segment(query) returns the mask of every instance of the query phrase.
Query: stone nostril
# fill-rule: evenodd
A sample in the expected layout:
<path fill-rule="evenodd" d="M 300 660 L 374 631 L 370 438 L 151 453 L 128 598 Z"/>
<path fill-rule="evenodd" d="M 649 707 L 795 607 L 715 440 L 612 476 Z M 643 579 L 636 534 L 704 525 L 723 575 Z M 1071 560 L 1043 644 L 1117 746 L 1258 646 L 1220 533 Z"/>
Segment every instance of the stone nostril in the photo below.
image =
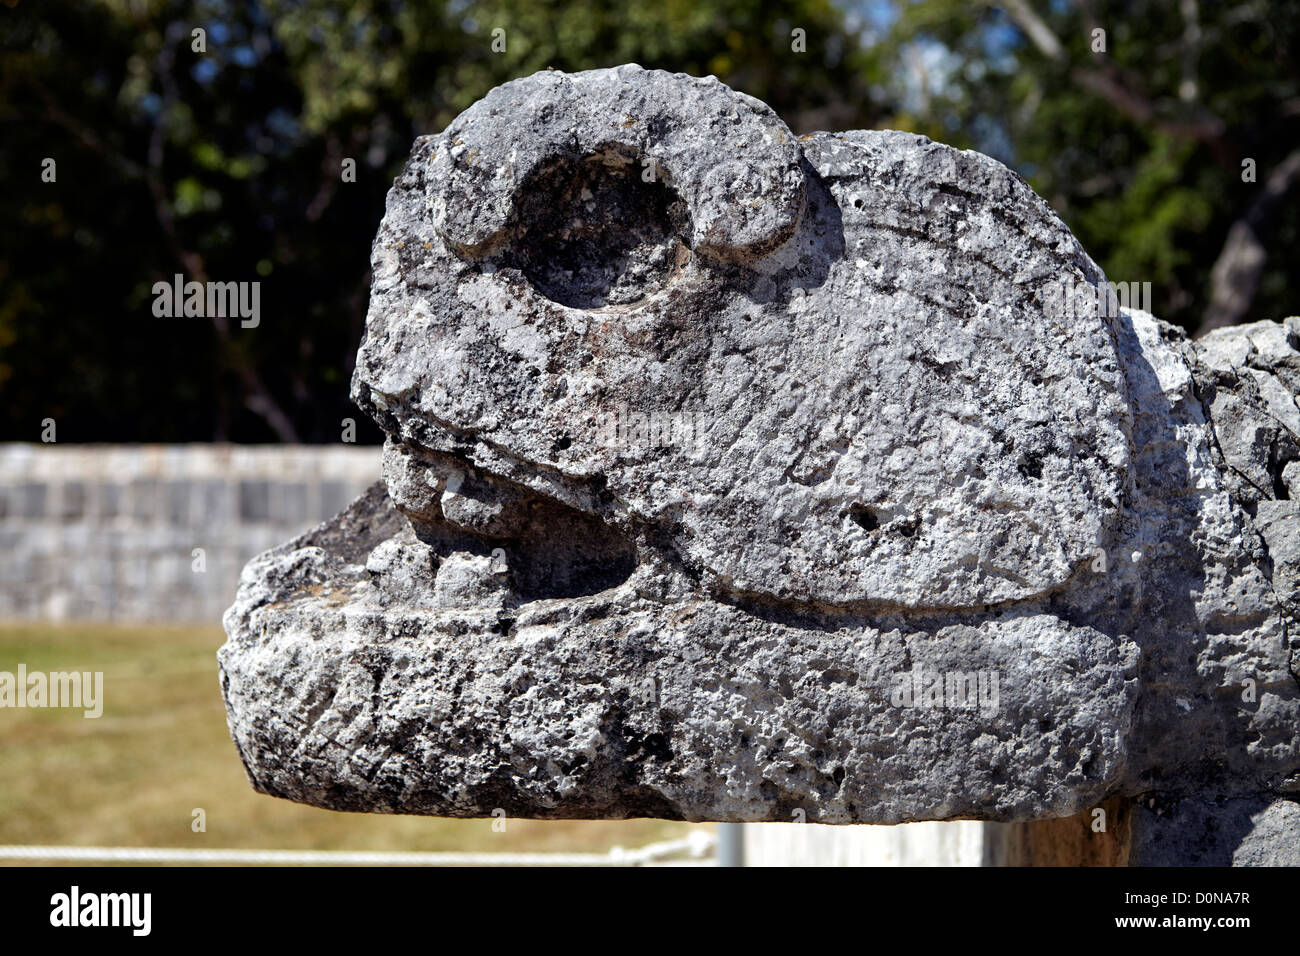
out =
<path fill-rule="evenodd" d="M 687 246 L 705 259 L 734 264 L 765 256 L 786 240 L 797 227 L 807 197 L 802 152 L 791 130 L 765 105 L 739 95 L 715 81 L 638 69 L 561 75 L 547 81 L 522 80 L 500 87 L 454 120 L 430 150 L 424 188 L 432 225 L 448 246 L 460 258 L 479 259 L 501 252 L 521 184 L 535 178 L 557 153 L 587 156 L 616 141 L 663 164 L 674 174 L 669 182 L 696 221 Z"/>
<path fill-rule="evenodd" d="M 612 144 L 580 158 L 560 157 L 550 162 L 518 190 L 501 262 L 519 269 L 542 295 L 562 305 L 585 309 L 633 303 L 661 289 L 680 276 L 689 257 L 690 214 L 685 203 L 646 160 L 630 147 Z"/>

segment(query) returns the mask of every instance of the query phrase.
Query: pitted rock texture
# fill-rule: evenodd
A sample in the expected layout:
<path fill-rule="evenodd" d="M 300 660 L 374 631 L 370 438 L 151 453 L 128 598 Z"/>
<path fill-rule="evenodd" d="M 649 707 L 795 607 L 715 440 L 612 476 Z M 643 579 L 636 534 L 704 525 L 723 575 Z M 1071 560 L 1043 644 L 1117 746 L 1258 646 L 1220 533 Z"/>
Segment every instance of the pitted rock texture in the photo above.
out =
<path fill-rule="evenodd" d="M 511 232 L 537 222 L 525 208 L 528 198 L 554 184 L 538 182 L 557 167 L 594 158 L 614 170 L 633 165 L 639 180 L 644 167 L 666 177 L 690 208 L 693 220 L 688 236 L 692 250 L 725 259 L 768 249 L 786 239 L 800 216 L 805 186 L 799 150 L 789 129 L 764 103 L 726 88 L 715 78 L 700 79 L 630 66 L 571 75 L 550 71 L 498 87 L 458 117 L 439 138 L 429 156 L 428 209 L 437 231 L 458 251 L 476 256 L 511 240 Z M 636 228 L 634 220 L 608 218 L 616 211 L 602 205 L 596 221 L 619 224 L 619 231 Z M 720 161 L 718 145 L 725 144 L 726 158 Z"/>
<path fill-rule="evenodd" d="M 1098 547 L 1116 513 L 1128 466 L 1128 411 L 1110 323 L 1092 302 L 1061 316 L 1048 308 L 1052 288 L 1066 281 L 1089 290 L 1101 275 L 1061 223 L 1018 177 L 992 160 L 896 132 L 806 136 L 800 186 L 752 205 L 757 216 L 797 195 L 803 213 L 795 234 L 774 251 L 727 266 L 699 253 L 686 223 L 702 214 L 691 183 L 728 163 L 788 171 L 796 139 L 767 111 L 761 141 L 738 119 L 734 142 L 713 124 L 675 113 L 684 88 L 696 95 L 689 108 L 724 121 L 755 108 L 720 85 L 625 68 L 607 76 L 543 74 L 491 94 L 441 135 L 420 142 L 393 193 L 375 247 L 375 283 L 353 396 L 404 444 L 458 455 L 479 470 L 527 484 L 616 525 L 646 522 L 663 530 L 683 559 L 719 589 L 846 606 L 968 607 L 1043 593 L 1065 581 Z M 467 257 L 440 240 L 441 209 L 535 209 L 496 237 L 496 255 Z M 607 423 L 627 408 L 701 423 L 688 442 L 611 442 Z M 623 208 L 652 209 L 639 195 L 653 187 L 682 197 L 665 203 L 660 240 L 623 248 L 651 230 Z M 640 76 L 646 88 L 619 110 L 599 96 Z M 632 303 L 621 279 L 655 269 L 669 263 Z M 676 147 L 643 155 L 643 122 Z M 608 239 L 574 253 L 575 237 L 593 228 Z M 651 156 L 663 179 L 644 183 L 640 155 Z M 545 143 L 550 159 L 507 160 L 518 144 L 530 156 Z M 520 129 L 535 115 L 550 118 L 540 132 Z M 621 172 L 604 162 L 611 153 L 629 157 Z M 608 283 L 609 302 L 592 292 Z"/>
<path fill-rule="evenodd" d="M 549 72 L 504 85 L 415 149 L 393 188 L 373 251 L 374 285 L 352 396 L 385 429 L 384 481 L 333 521 L 250 562 L 225 624 L 230 640 L 219 655 L 232 735 L 259 791 L 336 809 L 445 815 L 763 820 L 887 823 L 932 819 L 1024 820 L 1077 813 L 1111 795 L 1157 791 L 1288 796 L 1300 790 L 1294 638 L 1300 558 L 1290 490 L 1300 477 L 1300 330 L 1292 320 L 1224 331 L 1196 344 L 1145 313 L 1104 308 L 1103 274 L 1029 186 L 993 160 L 898 132 L 793 135 L 767 107 L 716 82 L 629 67 L 572 75 Z"/>

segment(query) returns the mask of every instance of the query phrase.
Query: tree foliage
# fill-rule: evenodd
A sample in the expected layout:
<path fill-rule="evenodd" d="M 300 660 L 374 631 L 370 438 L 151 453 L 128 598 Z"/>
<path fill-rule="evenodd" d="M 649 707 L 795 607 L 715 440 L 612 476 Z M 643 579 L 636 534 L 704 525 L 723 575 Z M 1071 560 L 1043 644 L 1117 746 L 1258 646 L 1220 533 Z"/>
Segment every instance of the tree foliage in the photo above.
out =
<path fill-rule="evenodd" d="M 1114 282 L 1152 282 L 1154 312 L 1193 331 L 1210 324 L 1282 317 L 1298 311 L 1287 277 L 1300 243 L 1300 2 L 1221 2 L 1202 0 L 1015 0 L 997 3 L 962 0 L 927 0 L 902 5 L 881 55 L 896 62 L 930 64 L 929 82 L 920 95 L 913 92 L 893 121 L 947 142 L 986 151 L 1022 172 L 1070 226 Z M 1247 219 L 1265 261 L 1255 276 L 1236 271 L 1215 287 L 1216 269 L 1234 224 Z M 1255 181 L 1243 181 L 1243 162 L 1254 161 Z M 1216 308 L 1223 296 L 1235 297 L 1236 309 Z"/>
<path fill-rule="evenodd" d="M 797 132 L 879 126 L 907 128 L 991 153 L 1019 170 L 1055 206 L 1115 281 L 1152 281 L 1157 313 L 1195 329 L 1222 291 L 1250 289 L 1238 318 L 1280 317 L 1291 309 L 1287 270 L 1297 250 L 1296 192 L 1283 174 L 1300 141 L 1296 54 L 1299 2 L 1211 5 L 1204 0 L 974 4 L 960 0 L 872 0 L 848 7 L 823 0 L 680 0 L 628 5 L 598 0 L 469 3 L 465 0 L 0 0 L 0 223 L 0 439 L 36 440 L 46 417 L 55 419 L 60 441 L 339 440 L 344 418 L 357 418 L 361 441 L 378 437 L 346 398 L 366 308 L 369 250 L 389 186 L 416 135 L 436 131 L 499 82 L 547 68 L 571 71 L 631 62 L 720 79 L 771 104 Z M 261 323 L 154 317 L 152 287 L 179 273 L 192 280 L 261 282 Z M 1233 234 L 1249 268 L 1252 238 L 1268 246 L 1258 270 L 1218 268 Z M 1106 53 L 1092 52 L 1091 30 L 1106 29 Z M 1257 161 L 1257 182 L 1241 181 L 1244 158 Z M 42 181 L 46 159 L 55 162 L 55 182 Z M 344 161 L 355 162 L 355 182 L 344 182 Z"/>

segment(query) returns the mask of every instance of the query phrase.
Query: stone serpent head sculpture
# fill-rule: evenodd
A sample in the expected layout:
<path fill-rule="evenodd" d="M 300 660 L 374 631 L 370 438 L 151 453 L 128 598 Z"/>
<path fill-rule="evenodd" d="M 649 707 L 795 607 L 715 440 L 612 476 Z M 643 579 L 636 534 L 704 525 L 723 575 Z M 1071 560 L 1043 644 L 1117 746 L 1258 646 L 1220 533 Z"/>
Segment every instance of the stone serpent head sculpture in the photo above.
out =
<path fill-rule="evenodd" d="M 373 250 L 374 286 L 351 394 L 386 432 L 382 483 L 330 522 L 250 562 L 225 623 L 230 639 L 219 656 L 231 731 L 257 790 L 334 809 L 441 815 L 752 820 L 884 823 L 961 817 L 1019 821 L 1075 814 L 1110 796 L 1169 791 L 1195 800 L 1284 798 L 1300 785 L 1289 621 L 1297 591 L 1268 527 L 1298 551 L 1287 482 L 1300 478 L 1297 327 L 1263 323 L 1195 345 L 1142 311 L 1114 306 L 1104 276 L 1048 206 L 1016 175 L 992 159 L 896 131 L 795 134 L 765 105 L 716 81 L 626 67 L 570 75 L 549 71 L 496 88 L 438 135 L 421 138 L 392 190 Z"/>

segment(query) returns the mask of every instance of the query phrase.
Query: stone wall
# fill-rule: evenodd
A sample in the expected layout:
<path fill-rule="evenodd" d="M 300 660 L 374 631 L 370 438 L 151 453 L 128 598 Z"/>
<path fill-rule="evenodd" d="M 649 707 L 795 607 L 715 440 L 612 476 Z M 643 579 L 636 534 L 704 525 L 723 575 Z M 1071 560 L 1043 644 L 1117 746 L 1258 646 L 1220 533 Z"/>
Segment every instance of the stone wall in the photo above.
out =
<path fill-rule="evenodd" d="M 217 624 L 234 597 L 240 571 L 248 559 L 335 514 L 379 476 L 379 448 L 363 446 L 100 445 L 0 444 L 0 619 L 37 620 L 193 621 Z"/>

